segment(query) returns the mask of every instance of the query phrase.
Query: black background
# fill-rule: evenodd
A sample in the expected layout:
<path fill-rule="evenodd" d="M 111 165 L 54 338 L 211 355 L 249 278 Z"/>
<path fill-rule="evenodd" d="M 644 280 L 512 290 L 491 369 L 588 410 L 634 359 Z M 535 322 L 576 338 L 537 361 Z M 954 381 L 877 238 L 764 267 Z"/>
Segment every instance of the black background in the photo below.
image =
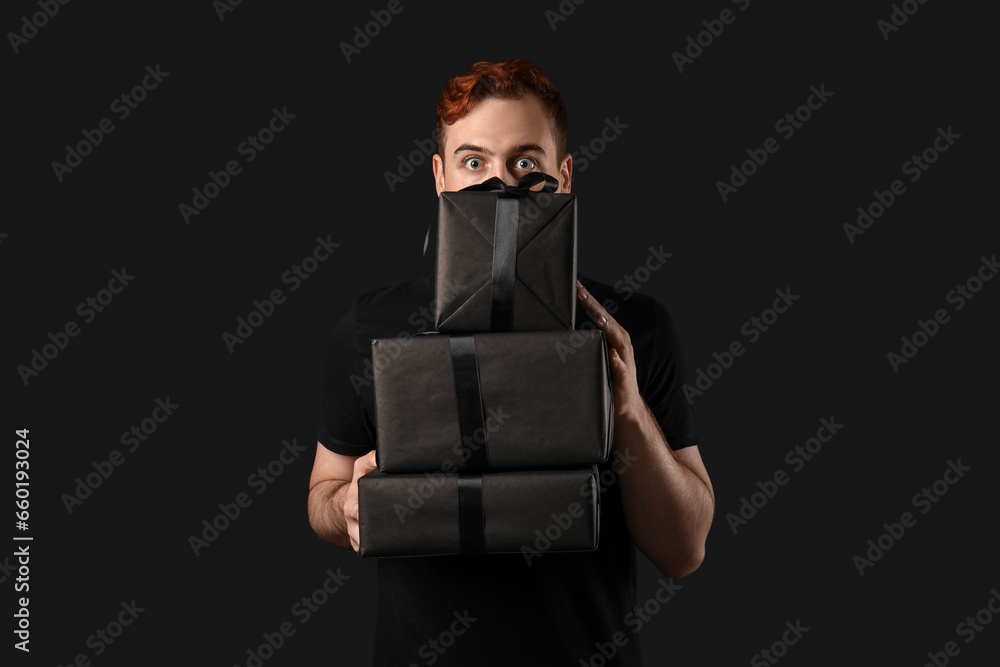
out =
<path fill-rule="evenodd" d="M 948 641 L 959 642 L 955 665 L 985 665 L 1000 646 L 996 622 L 966 644 L 955 625 L 984 607 L 1000 577 L 996 535 L 997 281 L 989 282 L 959 311 L 945 297 L 998 251 L 995 210 L 987 206 L 996 176 L 987 15 L 983 8 L 929 1 L 885 40 L 876 23 L 894 11 L 889 2 L 849 8 L 835 3 L 751 2 L 746 10 L 724 1 L 657 7 L 590 0 L 552 28 L 545 12 L 559 3 L 408 3 L 348 64 L 339 46 L 386 5 L 245 1 L 222 17 L 208 0 L 196 3 L 69 3 L 15 51 L 4 39 L 6 170 L 0 260 L 5 299 L 3 435 L 13 451 L 18 427 L 31 429 L 31 529 L 30 550 L 31 654 L 5 648 L 19 664 L 68 665 L 82 652 L 96 665 L 238 664 L 286 620 L 297 630 L 265 665 L 366 664 L 373 636 L 376 564 L 321 543 L 307 524 L 306 496 L 319 416 L 320 362 L 330 328 L 358 293 L 430 270 L 434 258 L 420 252 L 436 203 L 429 160 L 391 191 L 384 177 L 434 128 L 436 101 L 446 81 L 476 61 L 522 57 L 541 64 L 565 96 L 570 115 L 570 151 L 599 137 L 608 117 L 628 126 L 573 182 L 580 199 L 579 269 L 609 284 L 633 273 L 660 244 L 674 256 L 640 288 L 664 302 L 679 326 L 691 369 L 705 369 L 735 339 L 747 348 L 696 402 L 703 458 L 714 482 L 718 506 L 704 564 L 639 634 L 647 664 L 744 665 L 798 619 L 809 629 L 781 664 L 922 664 Z M 288 300 L 231 354 L 221 337 L 275 288 Z M 244 169 L 187 225 L 177 208 L 232 158 Z M 781 148 L 724 203 L 715 185 L 770 136 Z M 842 227 L 899 177 L 907 190 L 853 245 Z M 253 502 L 196 557 L 187 539 L 243 491 Z M 780 468 L 791 480 L 734 534 L 725 518 Z M 941 307 L 952 319 L 896 373 L 886 358 Z M 853 560 L 907 510 L 917 522 L 861 577 Z M 680 73 L 671 56 L 728 7 L 737 18 Z M 26 386 L 17 370 L 71 319 L 82 329 Z M 60 183 L 51 166 L 107 116 L 116 126 Z M 125 462 L 70 514 L 62 498 L 117 448 Z M 296 118 L 249 164 L 236 148 L 284 106 Z M 341 245 L 299 289 L 291 292 L 280 276 L 312 252 L 319 236 Z M 136 278 L 89 324 L 75 310 L 124 266 Z M 168 397 L 180 407 L 133 453 L 118 438 Z M 109 105 L 158 65 L 169 74 L 127 118 L 119 121 Z M 831 417 L 845 426 L 797 473 L 783 459 Z M 86 642 L 132 599 L 145 610 L 100 656 Z M 961 137 L 914 183 L 900 169 L 948 127 Z M 329 567 L 351 577 L 306 624 L 291 607 L 322 585 Z M 834 93 L 790 139 L 775 132 L 774 122 L 806 102 L 812 85 Z M 957 460 L 972 468 L 924 515 L 910 501 Z M 772 304 L 779 287 L 801 298 L 752 344 L 740 327 Z M 258 495 L 247 477 L 276 458 L 287 439 L 307 449 Z M 14 541 L 0 552 L 5 609 L 15 609 Z M 5 3 L 0 29 L 20 32 L 36 2 Z M 637 598 L 652 597 L 660 575 L 643 559 Z M 13 456 L 4 492 L 13 501 Z"/>

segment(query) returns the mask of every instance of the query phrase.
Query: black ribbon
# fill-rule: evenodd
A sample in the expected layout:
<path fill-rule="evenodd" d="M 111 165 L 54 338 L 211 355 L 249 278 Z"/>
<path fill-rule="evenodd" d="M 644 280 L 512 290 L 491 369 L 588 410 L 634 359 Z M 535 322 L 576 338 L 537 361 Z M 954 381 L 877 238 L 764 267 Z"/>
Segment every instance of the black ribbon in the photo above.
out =
<path fill-rule="evenodd" d="M 487 437 L 474 335 L 449 336 L 449 341 L 456 392 L 460 437 L 464 471 L 486 470 L 489 466 Z M 459 473 L 458 488 L 460 542 L 462 553 L 484 553 L 485 547 L 482 478 L 480 474 Z"/>
<path fill-rule="evenodd" d="M 517 243 L 519 216 L 519 200 L 504 194 L 498 194 L 496 205 L 492 271 L 490 332 L 512 332 L 514 322 L 513 309 L 516 275 Z"/>
<path fill-rule="evenodd" d="M 558 187 L 558 180 L 551 176 L 540 172 L 532 172 L 520 178 L 515 186 L 510 186 L 498 177 L 492 177 L 484 182 L 464 188 L 460 191 L 499 192 L 517 196 L 528 194 L 535 185 L 544 182 L 545 184 L 539 192 L 553 193 Z"/>
<path fill-rule="evenodd" d="M 463 470 L 485 470 L 489 468 L 487 433 L 485 422 L 474 335 L 449 336 L 449 341 L 456 392 L 461 448 L 462 447 Z"/>
<path fill-rule="evenodd" d="M 557 189 L 558 182 L 553 176 L 539 172 L 532 172 L 519 179 L 516 186 L 510 186 L 498 177 L 493 177 L 479 184 L 467 187 L 462 191 L 497 192 L 492 268 L 490 332 L 508 332 L 513 330 L 513 305 L 516 275 L 517 239 L 521 197 L 529 193 L 534 185 L 545 182 L 540 192 L 552 193 Z"/>
<path fill-rule="evenodd" d="M 460 543 L 461 553 L 483 553 L 485 549 L 485 519 L 483 497 L 482 475 L 476 474 L 460 474 L 457 481 L 458 491 Z"/>

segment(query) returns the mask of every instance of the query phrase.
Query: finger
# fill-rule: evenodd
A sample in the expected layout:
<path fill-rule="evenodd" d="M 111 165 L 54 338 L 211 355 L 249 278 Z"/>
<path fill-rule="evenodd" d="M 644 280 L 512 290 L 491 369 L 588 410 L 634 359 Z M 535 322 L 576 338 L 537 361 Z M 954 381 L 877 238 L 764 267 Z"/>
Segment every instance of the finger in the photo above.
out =
<path fill-rule="evenodd" d="M 628 366 L 616 349 L 612 347 L 609 352 L 609 357 L 612 374 L 612 379 L 614 384 L 620 386 L 624 386 L 627 381 L 628 373 Z"/>
<path fill-rule="evenodd" d="M 578 279 L 577 284 L 577 294 L 578 302 L 600 330 L 604 332 L 610 345 L 623 352 L 626 341 L 625 331 L 597 300 L 589 293 Z"/>
<path fill-rule="evenodd" d="M 353 518 L 348 520 L 348 524 L 347 526 L 349 539 L 355 552 L 358 552 L 360 548 L 360 524 L 358 519 L 357 504 L 352 515 Z"/>
<path fill-rule="evenodd" d="M 367 467 L 368 466 L 376 466 L 376 451 L 373 449 L 365 455 L 358 458 L 355 462 L 355 466 Z"/>
<path fill-rule="evenodd" d="M 359 521 L 359 503 L 356 496 L 352 497 L 349 497 L 345 500 L 344 507 L 345 516 L 347 519 L 348 524 Z"/>
<path fill-rule="evenodd" d="M 376 454 L 375 450 L 371 450 L 369 453 L 355 460 L 355 479 L 360 477 L 377 468 L 376 458 Z"/>

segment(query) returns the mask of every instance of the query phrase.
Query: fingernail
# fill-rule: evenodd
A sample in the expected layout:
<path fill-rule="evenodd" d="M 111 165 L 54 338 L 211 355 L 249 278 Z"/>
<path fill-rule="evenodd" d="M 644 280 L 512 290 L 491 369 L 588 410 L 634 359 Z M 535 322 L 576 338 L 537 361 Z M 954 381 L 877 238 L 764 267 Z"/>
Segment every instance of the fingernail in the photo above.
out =
<path fill-rule="evenodd" d="M 607 319 L 602 315 L 600 316 L 599 316 L 597 321 L 600 326 L 602 326 L 607 323 Z"/>

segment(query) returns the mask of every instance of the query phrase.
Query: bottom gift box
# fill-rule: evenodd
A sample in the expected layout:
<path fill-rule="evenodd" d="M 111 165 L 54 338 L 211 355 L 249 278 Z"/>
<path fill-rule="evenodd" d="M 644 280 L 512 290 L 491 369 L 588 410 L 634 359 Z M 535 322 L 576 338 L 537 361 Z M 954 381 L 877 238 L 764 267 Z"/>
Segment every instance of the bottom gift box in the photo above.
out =
<path fill-rule="evenodd" d="M 358 479 L 360 536 L 360 556 L 368 557 L 446 555 L 473 553 L 515 553 L 527 549 L 553 551 L 589 551 L 597 548 L 599 536 L 599 496 L 596 466 L 583 469 L 504 472 L 477 474 L 386 474 L 376 470 Z"/>

